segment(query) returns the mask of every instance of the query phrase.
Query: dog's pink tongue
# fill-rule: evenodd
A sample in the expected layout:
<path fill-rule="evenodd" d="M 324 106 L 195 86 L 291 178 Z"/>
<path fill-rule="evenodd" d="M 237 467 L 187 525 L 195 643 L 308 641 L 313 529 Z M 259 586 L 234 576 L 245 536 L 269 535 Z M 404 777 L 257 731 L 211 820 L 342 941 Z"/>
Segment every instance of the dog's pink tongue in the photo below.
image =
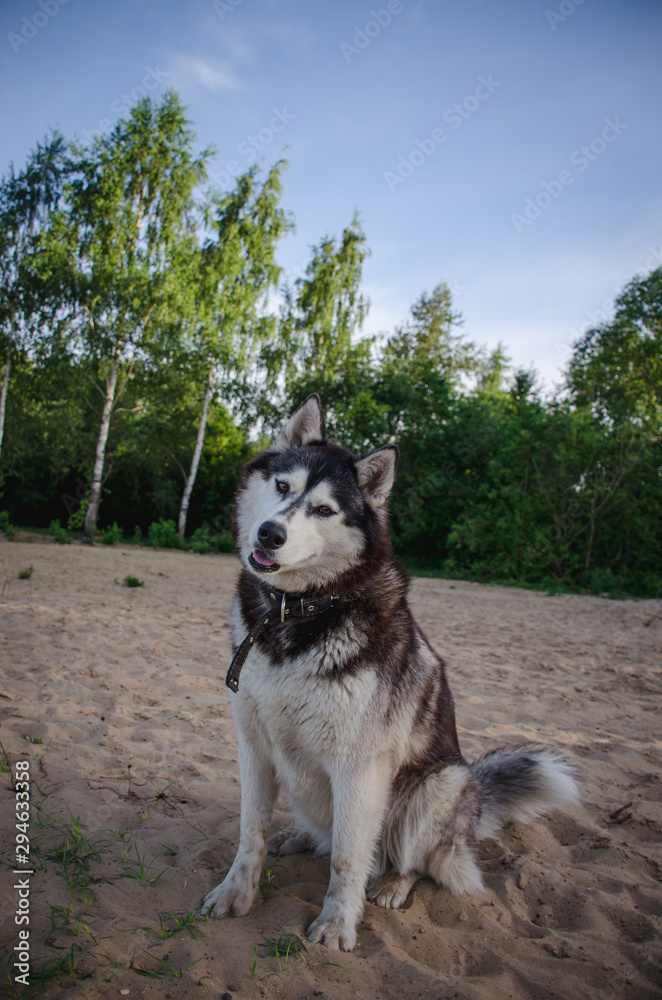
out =
<path fill-rule="evenodd" d="M 265 553 L 258 549 L 254 549 L 252 554 L 255 561 L 261 565 L 268 567 L 274 565 L 275 561 L 269 558 Z"/>

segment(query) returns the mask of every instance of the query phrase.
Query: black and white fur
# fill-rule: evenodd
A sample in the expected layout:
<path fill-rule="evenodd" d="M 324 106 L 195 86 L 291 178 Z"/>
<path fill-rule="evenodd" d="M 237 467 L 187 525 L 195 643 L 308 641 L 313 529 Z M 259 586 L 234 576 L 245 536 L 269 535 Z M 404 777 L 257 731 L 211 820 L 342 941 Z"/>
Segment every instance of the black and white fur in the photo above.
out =
<path fill-rule="evenodd" d="M 387 499 L 395 479 L 397 448 L 388 445 L 360 458 L 326 440 L 319 396 L 313 395 L 296 411 L 270 449 L 247 465 L 235 507 L 234 541 L 243 567 L 231 616 L 235 649 L 267 608 L 262 584 L 293 594 L 346 594 L 336 608 L 312 618 L 273 624 L 260 635 L 243 668 L 239 692 L 231 697 L 238 734 L 242 796 L 240 841 L 236 857 L 224 881 L 205 896 L 203 914 L 244 916 L 252 904 L 267 852 L 284 855 L 310 850 L 331 853 L 331 878 L 322 910 L 307 931 L 308 940 L 351 951 L 366 895 L 380 907 L 401 907 L 415 882 L 426 875 L 456 894 L 481 892 L 484 883 L 476 863 L 476 844 L 510 820 L 527 820 L 578 798 L 569 767 L 558 754 L 537 748 L 515 747 L 494 751 L 470 766 L 462 757 L 457 739 L 453 703 L 443 664 L 415 622 L 407 602 L 408 577 L 393 558 L 388 534 Z M 294 815 L 293 825 L 266 838 L 278 787 L 288 792 Z"/>

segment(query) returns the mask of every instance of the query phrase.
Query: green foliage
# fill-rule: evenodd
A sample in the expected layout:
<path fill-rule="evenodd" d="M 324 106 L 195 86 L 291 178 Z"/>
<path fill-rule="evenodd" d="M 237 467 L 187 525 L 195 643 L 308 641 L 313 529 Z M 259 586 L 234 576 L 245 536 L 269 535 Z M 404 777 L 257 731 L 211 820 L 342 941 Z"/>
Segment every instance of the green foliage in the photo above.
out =
<path fill-rule="evenodd" d="M 69 544 L 71 540 L 67 529 L 61 526 L 59 519 L 54 519 L 50 522 L 48 530 L 50 534 L 58 544 Z"/>
<path fill-rule="evenodd" d="M 148 864 L 146 853 L 140 854 L 138 844 L 134 841 L 133 847 L 134 847 L 135 858 L 128 853 L 122 863 L 122 872 L 119 877 L 136 880 L 142 886 L 149 886 L 154 885 L 161 881 L 167 869 L 163 868 L 159 874 L 150 876 L 150 872 L 157 859 L 155 856 Z"/>
<path fill-rule="evenodd" d="M 68 531 L 73 532 L 81 532 L 84 527 L 87 511 L 89 504 L 89 496 L 85 496 L 74 508 L 68 519 L 67 526 Z"/>
<path fill-rule="evenodd" d="M 662 429 L 662 268 L 658 268 L 642 279 L 638 278 L 629 283 L 616 302 L 615 316 L 612 322 L 588 331 L 576 346 L 569 366 L 567 382 L 575 402 L 592 408 L 601 421 L 621 423 L 627 421 L 644 427 L 654 434 L 659 434 Z"/>
<path fill-rule="evenodd" d="M 156 932 L 158 939 L 167 940 L 176 934 L 185 931 L 193 938 L 199 933 L 199 928 L 196 927 L 196 921 L 199 916 L 198 912 L 193 910 L 183 910 L 172 912 L 159 912 L 159 927 L 152 929 Z M 144 928 L 151 931 L 151 928 Z"/>
<path fill-rule="evenodd" d="M 120 544 L 123 539 L 123 534 L 121 528 L 117 525 L 117 521 L 101 530 L 101 534 L 102 542 L 107 545 L 111 545 Z"/>
<path fill-rule="evenodd" d="M 363 262 L 370 253 L 357 215 L 344 230 L 339 241 L 327 235 L 312 249 L 312 256 L 304 277 L 296 280 L 293 287 L 286 288 L 276 339 L 264 348 L 262 355 L 267 375 L 267 383 L 276 398 L 284 385 L 287 402 L 282 402 L 285 410 L 297 405 L 313 391 L 317 391 L 325 402 L 329 430 L 340 440 L 347 440 L 347 420 L 334 420 L 334 415 L 346 412 L 346 403 L 355 396 L 351 391 L 353 381 L 357 381 L 364 390 L 369 387 L 370 343 L 353 344 L 353 339 L 360 330 L 368 310 L 368 301 L 360 292 Z M 280 422 L 283 413 L 270 411 L 263 401 L 259 409 L 273 428 Z"/>
<path fill-rule="evenodd" d="M 215 536 L 215 540 L 213 550 L 222 553 L 232 553 L 236 550 L 234 548 L 234 543 L 231 532 L 226 529 L 221 531 Z"/>
<path fill-rule="evenodd" d="M 124 579 L 124 585 L 130 588 L 136 588 L 145 586 L 144 582 L 135 576 L 131 575 L 127 575 Z"/>
<path fill-rule="evenodd" d="M 300 359 L 301 371 L 324 382 L 338 372 L 351 346 L 352 336 L 361 328 L 368 310 L 368 302 L 360 292 L 363 263 L 369 252 L 359 220 L 356 214 L 349 227 L 345 229 L 338 244 L 333 237 L 325 236 L 315 248 L 304 278 L 295 282 L 296 294 L 284 324 L 291 332 Z"/>
<path fill-rule="evenodd" d="M 276 962 L 276 969 L 278 973 L 282 973 L 286 971 L 290 957 L 305 959 L 304 954 L 306 950 L 304 941 L 296 935 L 283 931 L 279 937 L 273 939 L 263 936 L 263 945 L 266 956 L 274 958 Z"/>
<path fill-rule="evenodd" d="M 46 298 L 57 303 L 57 325 L 66 354 L 98 369 L 90 378 L 100 419 L 85 524 L 86 535 L 96 531 L 110 422 L 137 368 L 153 364 L 178 325 L 172 322 L 173 305 L 178 299 L 182 277 L 181 262 L 195 246 L 195 186 L 204 180 L 208 150 L 195 159 L 192 151 L 195 138 L 178 97 L 169 92 L 159 105 L 146 98 L 137 103 L 126 119 L 120 119 L 111 133 L 95 140 L 91 147 L 69 147 L 63 197 L 40 231 L 33 266 Z"/>
<path fill-rule="evenodd" d="M 201 554 L 212 552 L 230 553 L 234 551 L 234 546 L 232 536 L 229 530 L 213 531 L 207 522 L 194 531 L 189 542 L 189 546 L 192 551 Z"/>
<path fill-rule="evenodd" d="M 0 532 L 3 532 L 8 539 L 12 541 L 14 532 L 14 526 L 11 524 L 9 512 L 5 510 L 0 512 Z"/>
<path fill-rule="evenodd" d="M 30 566 L 23 570 L 19 571 L 18 578 L 23 580 L 26 579 L 30 579 L 33 573 L 34 568 L 31 564 Z"/>
<path fill-rule="evenodd" d="M 173 548 L 177 549 L 183 547 L 183 543 L 177 531 L 177 527 L 174 520 L 170 519 L 160 518 L 157 522 L 153 522 L 149 527 L 148 532 L 148 537 L 149 541 L 154 548 Z"/>
<path fill-rule="evenodd" d="M 191 550 L 199 554 L 203 554 L 212 551 L 211 546 L 212 537 L 210 531 L 209 526 L 205 524 L 196 529 L 191 537 L 189 544 Z"/>
<path fill-rule="evenodd" d="M 277 286 L 280 270 L 275 261 L 275 249 L 278 241 L 293 225 L 291 218 L 279 207 L 283 161 L 279 161 L 269 172 L 261 188 L 257 181 L 257 167 L 237 178 L 235 189 L 227 194 L 212 196 L 205 212 L 206 225 L 213 233 L 196 252 L 187 255 L 187 308 L 184 350 L 178 362 L 189 372 L 199 372 L 200 381 L 206 376 L 201 402 L 197 437 L 179 510 L 178 533 L 184 538 L 191 493 L 196 480 L 206 431 L 210 403 L 217 388 L 224 387 L 225 395 L 241 405 L 246 403 L 245 376 L 255 362 L 261 343 L 273 337 L 274 319 L 265 312 L 264 305 L 269 291 Z"/>

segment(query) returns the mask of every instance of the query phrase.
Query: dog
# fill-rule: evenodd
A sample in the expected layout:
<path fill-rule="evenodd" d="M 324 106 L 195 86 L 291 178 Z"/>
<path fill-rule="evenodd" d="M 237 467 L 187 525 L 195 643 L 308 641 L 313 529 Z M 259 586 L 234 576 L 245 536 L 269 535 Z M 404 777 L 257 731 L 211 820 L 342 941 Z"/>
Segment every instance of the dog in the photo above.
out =
<path fill-rule="evenodd" d="M 515 746 L 493 751 L 469 765 L 460 753 L 452 699 L 443 664 L 415 622 L 407 602 L 408 577 L 393 556 L 388 529 L 387 501 L 395 480 L 398 450 L 390 444 L 358 457 L 326 438 L 320 398 L 314 393 L 296 410 L 270 449 L 247 464 L 236 497 L 232 530 L 242 567 L 232 614 L 233 658 L 227 678 L 238 735 L 241 790 L 240 841 L 235 859 L 224 881 L 205 896 L 202 914 L 244 916 L 250 909 L 267 854 L 330 853 L 330 882 L 321 912 L 308 929 L 307 939 L 334 949 L 353 950 L 366 897 L 386 909 L 402 907 L 416 881 L 427 876 L 454 893 L 481 893 L 484 884 L 476 861 L 477 843 L 511 820 L 526 821 L 579 798 L 572 770 L 560 755 L 540 747 Z M 266 839 L 278 788 L 289 794 L 295 823 Z"/>

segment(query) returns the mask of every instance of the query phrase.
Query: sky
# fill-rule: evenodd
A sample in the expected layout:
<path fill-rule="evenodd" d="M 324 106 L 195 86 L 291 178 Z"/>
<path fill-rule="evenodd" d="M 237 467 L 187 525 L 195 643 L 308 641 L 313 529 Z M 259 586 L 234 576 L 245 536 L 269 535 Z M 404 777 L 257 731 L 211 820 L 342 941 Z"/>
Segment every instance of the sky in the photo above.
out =
<path fill-rule="evenodd" d="M 224 187 L 255 161 L 266 169 L 283 156 L 290 162 L 284 177 L 283 206 L 295 214 L 297 230 L 280 245 L 279 260 L 290 280 L 303 272 L 312 247 L 325 235 L 338 236 L 358 211 L 372 253 L 364 267 L 364 291 L 371 303 L 365 334 L 387 333 L 406 320 L 413 301 L 442 281 L 448 282 L 467 337 L 491 349 L 502 341 L 515 367 L 534 365 L 549 388 L 559 381 L 575 341 L 590 327 L 611 318 L 614 299 L 629 280 L 662 265 L 662 171 L 661 167 L 662 1 L 650 0 L 338 0 L 4 0 L 0 6 L 0 83 L 4 123 L 0 170 L 22 166 L 29 152 L 51 126 L 83 141 L 109 130 L 138 98 L 176 89 L 187 107 L 201 148 L 212 144 L 218 153 L 210 168 L 215 182 Z"/>

